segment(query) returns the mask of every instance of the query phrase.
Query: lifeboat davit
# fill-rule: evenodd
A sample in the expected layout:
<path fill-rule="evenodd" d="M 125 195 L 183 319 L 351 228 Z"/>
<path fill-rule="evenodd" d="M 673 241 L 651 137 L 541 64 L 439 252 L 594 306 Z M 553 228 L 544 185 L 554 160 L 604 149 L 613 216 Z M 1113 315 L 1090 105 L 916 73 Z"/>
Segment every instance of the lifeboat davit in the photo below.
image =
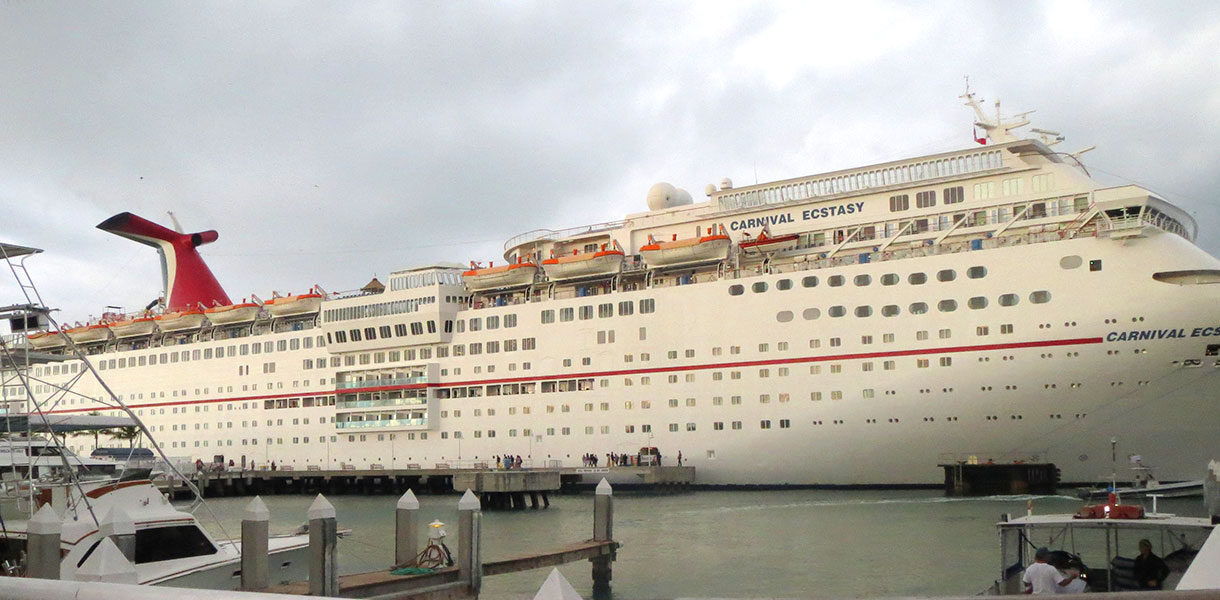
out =
<path fill-rule="evenodd" d="M 74 343 L 90 343 L 106 341 L 110 338 L 111 331 L 106 323 L 97 323 L 93 324 L 79 326 L 64 330 L 64 332 Z"/>
<path fill-rule="evenodd" d="M 142 316 L 117 321 L 113 321 L 108 324 L 116 338 L 134 337 L 138 336 L 149 335 L 155 332 L 156 328 L 156 323 L 154 318 L 150 316 Z"/>
<path fill-rule="evenodd" d="M 205 317 L 212 323 L 216 325 L 227 325 L 251 322 L 255 320 L 262 306 L 256 303 L 239 303 L 229 305 L 215 306 L 204 310 Z"/>
<path fill-rule="evenodd" d="M 27 340 L 30 346 L 35 349 L 46 349 L 62 347 L 66 343 L 61 334 L 57 331 L 41 331 L 27 334 Z"/>
<path fill-rule="evenodd" d="M 272 298 L 266 301 L 263 306 L 273 317 L 288 317 L 319 313 L 322 300 L 322 294 L 311 292 L 310 293 Z"/>
<path fill-rule="evenodd" d="M 650 235 L 649 243 L 640 247 L 640 254 L 650 267 L 670 267 L 720 261 L 726 259 L 731 240 L 721 225 L 719 233 L 679 240 L 675 235 L 673 240 L 668 242 L 657 242 Z"/>
<path fill-rule="evenodd" d="M 547 276 L 554 281 L 559 281 L 589 277 L 614 275 L 621 272 L 624 254 L 616 241 L 613 248 L 602 245 L 600 251 L 579 253 L 575 251 L 570 255 L 555 257 L 542 261 L 542 267 Z"/>
<path fill-rule="evenodd" d="M 182 311 L 170 312 L 154 317 L 158 328 L 163 332 L 167 333 L 200 328 L 203 324 L 206 318 L 203 310 L 184 310 Z"/>
<path fill-rule="evenodd" d="M 477 263 L 471 262 L 472 268 L 462 274 L 465 285 L 471 292 L 525 286 L 533 283 L 539 268 L 538 264 L 520 261 L 518 263 L 499 266 L 480 267 Z"/>
<path fill-rule="evenodd" d="M 752 239 L 744 239 L 738 243 L 742 251 L 748 255 L 759 255 L 794 249 L 801 238 L 798 234 L 791 234 L 779 236 L 771 236 L 769 230 L 765 228 L 757 237 Z"/>

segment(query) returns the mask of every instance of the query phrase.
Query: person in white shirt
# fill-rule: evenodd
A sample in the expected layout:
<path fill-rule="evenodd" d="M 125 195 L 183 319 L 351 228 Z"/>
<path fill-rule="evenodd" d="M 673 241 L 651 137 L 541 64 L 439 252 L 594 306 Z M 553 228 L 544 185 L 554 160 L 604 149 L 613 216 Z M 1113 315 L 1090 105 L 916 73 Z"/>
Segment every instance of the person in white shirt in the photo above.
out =
<path fill-rule="evenodd" d="M 1035 552 L 1035 562 L 1026 568 L 1022 580 L 1025 585 L 1025 594 L 1042 594 L 1069 593 L 1068 586 L 1078 577 L 1074 575 L 1065 575 L 1047 562 L 1051 554 L 1050 549 L 1042 547 Z"/>

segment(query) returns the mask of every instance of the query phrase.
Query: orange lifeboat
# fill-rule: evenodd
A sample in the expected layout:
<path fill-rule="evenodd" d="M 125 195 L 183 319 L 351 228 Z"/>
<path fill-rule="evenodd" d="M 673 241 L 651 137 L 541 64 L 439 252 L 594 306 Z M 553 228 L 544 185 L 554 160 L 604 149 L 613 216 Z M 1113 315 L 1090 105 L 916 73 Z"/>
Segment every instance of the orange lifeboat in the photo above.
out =
<path fill-rule="evenodd" d="M 537 264 L 519 260 L 516 264 L 482 267 L 478 263 L 472 262 L 471 269 L 462 274 L 465 285 L 472 292 L 525 286 L 533 283 L 539 268 Z"/>
<path fill-rule="evenodd" d="M 64 330 L 64 332 L 73 342 L 80 343 L 92 343 L 105 341 L 110 338 L 111 331 L 107 324 L 102 322 L 91 324 L 78 326 Z"/>
<path fill-rule="evenodd" d="M 171 312 L 165 313 L 154 318 L 160 331 L 167 333 L 200 328 L 205 320 L 205 314 L 203 310 L 182 310 L 184 311 Z"/>
<path fill-rule="evenodd" d="M 800 238 L 799 234 L 791 234 L 779 236 L 771 236 L 768 229 L 764 228 L 756 238 L 742 240 L 738 243 L 742 251 L 748 255 L 761 255 L 796 248 Z"/>
<path fill-rule="evenodd" d="M 614 242 L 610 249 L 604 243 L 598 251 L 581 253 L 574 250 L 571 255 L 555 257 L 542 261 L 542 267 L 548 277 L 554 281 L 561 281 L 580 278 L 615 275 L 621 271 L 624 253 L 618 243 Z"/>
<path fill-rule="evenodd" d="M 244 303 L 216 306 L 203 310 L 207 320 L 216 325 L 227 325 L 251 322 L 255 320 L 261 308 L 258 303 Z"/>
<path fill-rule="evenodd" d="M 275 297 L 266 301 L 263 306 L 273 317 L 288 317 L 319 313 L 322 300 L 322 294 L 312 291 L 304 294 Z"/>
<path fill-rule="evenodd" d="M 139 316 L 121 320 L 109 322 L 109 326 L 116 338 L 134 337 L 153 334 L 156 329 L 156 322 L 154 318 L 150 316 Z"/>
<path fill-rule="evenodd" d="M 726 259 L 728 250 L 731 245 L 731 239 L 724 231 L 723 225 L 719 227 L 719 233 L 679 240 L 675 234 L 673 240 L 668 242 L 658 242 L 650 235 L 649 243 L 640 247 L 640 254 L 650 267 L 673 267 L 720 261 Z"/>
<path fill-rule="evenodd" d="M 30 346 L 35 349 L 48 349 L 61 347 L 65 345 L 65 341 L 58 331 L 40 331 L 27 334 L 27 340 Z"/>

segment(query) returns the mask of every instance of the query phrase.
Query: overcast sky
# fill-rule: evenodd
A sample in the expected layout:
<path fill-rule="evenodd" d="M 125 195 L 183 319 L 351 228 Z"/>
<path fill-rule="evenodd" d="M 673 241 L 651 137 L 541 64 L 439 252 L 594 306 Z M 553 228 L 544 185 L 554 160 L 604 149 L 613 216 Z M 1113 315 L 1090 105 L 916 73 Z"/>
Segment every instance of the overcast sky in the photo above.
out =
<path fill-rule="evenodd" d="M 960 104 L 964 74 L 988 102 L 1000 96 L 1008 113 L 1035 109 L 1033 125 L 1063 132 L 1065 152 L 1096 144 L 1085 163 L 1105 183 L 1140 182 L 1196 216 L 1202 248 L 1220 253 L 1220 3 L 1138 2 L 787 3 L 637 2 L 54 2 L 2 0 L 0 12 L 0 240 L 45 249 L 29 263 L 49 305 L 62 308 L 61 321 L 83 320 L 111 304 L 136 309 L 160 294 L 159 266 L 154 250 L 93 228 L 110 215 L 127 210 L 168 225 L 171 210 L 188 232 L 215 228 L 221 237 L 202 252 L 231 297 L 303 291 L 316 283 L 331 291 L 354 289 L 395 269 L 436 261 L 501 260 L 503 241 L 521 232 L 614 220 L 644 209 L 647 188 L 666 180 L 701 198 L 703 186 L 727 176 L 742 184 L 799 176 L 970 146 L 972 112 Z M 5 273 L 0 280 L 0 305 L 15 301 L 18 292 Z"/>

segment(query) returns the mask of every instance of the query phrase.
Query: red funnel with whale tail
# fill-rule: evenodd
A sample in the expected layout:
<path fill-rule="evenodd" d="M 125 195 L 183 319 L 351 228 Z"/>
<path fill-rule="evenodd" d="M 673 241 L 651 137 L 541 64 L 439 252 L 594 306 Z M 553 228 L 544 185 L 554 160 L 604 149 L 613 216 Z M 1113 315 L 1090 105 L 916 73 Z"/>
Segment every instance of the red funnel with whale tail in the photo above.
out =
<path fill-rule="evenodd" d="M 195 247 L 218 240 L 218 232 L 211 230 L 190 234 L 179 233 L 125 211 L 96 225 L 100 229 L 154 247 L 160 254 L 167 309 L 171 311 L 232 304 L 228 297 L 197 251 Z"/>

